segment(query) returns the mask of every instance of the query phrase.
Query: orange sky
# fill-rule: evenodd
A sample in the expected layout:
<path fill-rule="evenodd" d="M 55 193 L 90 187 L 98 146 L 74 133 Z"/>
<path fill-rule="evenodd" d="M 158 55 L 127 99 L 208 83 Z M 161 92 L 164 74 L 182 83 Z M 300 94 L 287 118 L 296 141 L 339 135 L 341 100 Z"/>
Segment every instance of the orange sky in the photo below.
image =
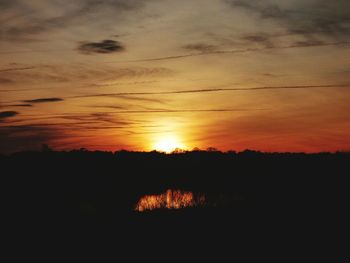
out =
<path fill-rule="evenodd" d="M 67 150 L 81 147 L 104 150 L 166 150 L 178 147 L 185 149 L 215 147 L 223 151 L 251 149 L 266 151 L 304 151 L 308 152 L 350 150 L 350 85 L 349 72 L 350 38 L 349 1 L 301 0 L 182 0 L 176 1 L 162 0 L 79 0 L 75 1 L 51 0 L 14 1 L 4 0 L 0 2 L 0 152 L 5 153 L 30 149 L 39 149 L 44 142 L 55 149 Z"/>

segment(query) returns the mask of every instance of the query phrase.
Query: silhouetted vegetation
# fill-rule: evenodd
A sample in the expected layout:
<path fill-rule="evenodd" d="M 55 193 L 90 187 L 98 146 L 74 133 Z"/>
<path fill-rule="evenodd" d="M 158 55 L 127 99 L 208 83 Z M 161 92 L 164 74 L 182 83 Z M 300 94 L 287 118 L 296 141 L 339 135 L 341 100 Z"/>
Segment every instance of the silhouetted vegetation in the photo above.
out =
<path fill-rule="evenodd" d="M 262 218 L 305 218 L 316 215 L 325 216 L 333 213 L 344 199 L 341 195 L 346 193 L 346 185 L 342 183 L 349 174 L 350 153 L 345 152 L 312 154 L 298 153 L 265 153 L 247 150 L 239 153 L 232 151 L 225 153 L 216 150 L 204 151 L 199 150 L 169 154 L 157 152 L 132 152 L 124 151 L 112 152 L 90 151 L 83 149 L 66 152 L 53 151 L 46 144 L 41 152 L 20 152 L 8 156 L 4 155 L 0 156 L 0 164 L 2 168 L 2 179 L 5 196 L 5 202 L 15 219 L 28 222 L 32 221 L 37 223 L 39 219 L 48 222 L 52 220 L 68 223 L 92 221 L 134 224 L 156 222 L 160 218 L 174 221 L 199 222 L 218 223 L 234 226 L 232 220 L 262 220 Z M 176 189 L 206 194 L 213 205 L 202 208 L 191 208 L 173 211 L 158 210 L 150 212 L 140 213 L 134 211 L 136 203 L 142 195 L 163 193 L 167 189 Z"/>

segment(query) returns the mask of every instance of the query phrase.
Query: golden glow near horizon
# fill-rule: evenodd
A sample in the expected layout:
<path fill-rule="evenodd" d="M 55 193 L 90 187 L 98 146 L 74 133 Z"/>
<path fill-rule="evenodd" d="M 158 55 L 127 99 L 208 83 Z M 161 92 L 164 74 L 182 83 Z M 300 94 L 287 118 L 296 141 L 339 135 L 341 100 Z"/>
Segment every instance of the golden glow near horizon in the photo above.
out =
<path fill-rule="evenodd" d="M 157 139 L 156 140 L 153 146 L 153 149 L 159 151 L 169 153 L 175 150 L 176 149 L 180 149 L 185 150 L 186 148 L 185 146 L 179 139 L 176 135 L 165 135 L 161 136 Z"/>
<path fill-rule="evenodd" d="M 167 153 L 171 153 L 173 151 L 177 149 L 188 150 L 189 145 L 187 145 L 188 139 L 187 133 L 187 129 L 189 129 L 183 122 L 187 118 L 179 117 L 165 117 L 161 116 L 157 118 L 152 118 L 152 123 L 156 127 L 152 130 L 158 132 L 152 133 L 147 139 L 149 142 L 149 149 Z"/>

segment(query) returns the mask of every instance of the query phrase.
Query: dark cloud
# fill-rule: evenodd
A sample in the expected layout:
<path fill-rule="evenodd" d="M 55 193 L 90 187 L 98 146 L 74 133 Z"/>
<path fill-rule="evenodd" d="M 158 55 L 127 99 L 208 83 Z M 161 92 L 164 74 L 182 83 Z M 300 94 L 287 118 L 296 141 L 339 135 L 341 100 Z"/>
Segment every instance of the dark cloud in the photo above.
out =
<path fill-rule="evenodd" d="M 31 107 L 34 105 L 28 104 L 6 104 L 4 105 L 0 105 L 0 108 L 11 107 Z"/>
<path fill-rule="evenodd" d="M 65 100 L 61 98 L 40 98 L 38 99 L 29 100 L 25 100 L 22 102 L 29 103 L 42 103 L 55 102 L 59 102 Z"/>
<path fill-rule="evenodd" d="M 98 53 L 105 54 L 119 52 L 124 51 L 125 49 L 123 45 L 120 42 L 112 40 L 104 40 L 100 42 L 81 42 L 78 47 L 78 49 L 81 53 L 86 54 L 91 54 Z"/>
<path fill-rule="evenodd" d="M 184 49 L 192 51 L 196 51 L 205 53 L 207 52 L 211 52 L 215 50 L 216 48 L 216 46 L 215 45 L 211 45 L 203 43 L 198 43 L 196 44 L 190 44 L 183 46 Z"/>
<path fill-rule="evenodd" d="M 12 104 L 14 105 L 10 105 L 8 106 L 17 107 L 31 107 L 34 105 L 28 104 Z"/>
<path fill-rule="evenodd" d="M 13 117 L 19 114 L 18 112 L 14 111 L 2 111 L 4 112 L 0 112 L 0 122 L 4 119 L 8 118 Z"/>

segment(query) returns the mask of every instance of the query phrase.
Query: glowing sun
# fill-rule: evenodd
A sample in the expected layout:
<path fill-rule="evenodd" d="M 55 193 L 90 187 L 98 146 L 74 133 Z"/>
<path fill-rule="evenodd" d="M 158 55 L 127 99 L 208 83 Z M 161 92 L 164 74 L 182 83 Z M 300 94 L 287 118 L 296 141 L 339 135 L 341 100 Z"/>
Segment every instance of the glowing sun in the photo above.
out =
<path fill-rule="evenodd" d="M 170 136 L 165 136 L 160 138 L 156 141 L 154 145 L 154 149 L 158 151 L 169 153 L 175 150 L 176 148 L 183 149 L 185 148 L 183 144 L 181 143 L 177 137 L 172 135 L 173 136 L 168 135 Z"/>

